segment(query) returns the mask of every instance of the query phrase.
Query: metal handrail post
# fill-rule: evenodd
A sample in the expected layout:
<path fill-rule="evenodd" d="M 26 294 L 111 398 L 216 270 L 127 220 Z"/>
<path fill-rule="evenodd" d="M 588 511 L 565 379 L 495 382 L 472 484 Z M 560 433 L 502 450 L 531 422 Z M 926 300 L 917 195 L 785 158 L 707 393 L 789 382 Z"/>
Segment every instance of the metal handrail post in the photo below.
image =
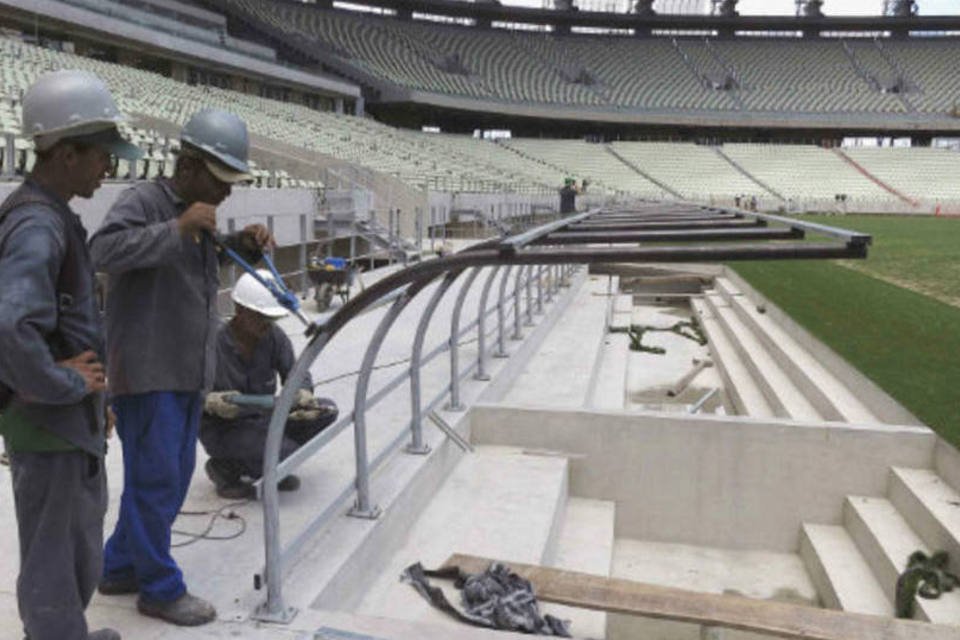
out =
<path fill-rule="evenodd" d="M 307 345 L 288 377 L 275 404 L 268 431 L 264 449 L 262 498 L 264 515 L 265 577 L 268 600 L 257 608 L 254 616 L 257 620 L 287 624 L 296 615 L 296 609 L 285 606 L 282 595 L 283 570 L 279 526 L 279 516 L 278 467 L 284 431 L 288 415 L 294 404 L 296 395 L 309 374 L 309 369 L 331 338 L 331 334 L 322 333 Z"/>
<path fill-rule="evenodd" d="M 527 278 L 525 283 L 526 308 L 524 326 L 533 326 L 533 296 L 532 285 L 534 265 L 528 265 L 527 274 Z"/>
<path fill-rule="evenodd" d="M 493 268 L 482 290 L 479 307 L 477 324 L 478 328 L 478 341 L 477 370 L 473 378 L 479 381 L 486 381 L 490 380 L 490 375 L 485 371 L 486 359 L 486 331 L 485 322 L 486 318 L 487 302 L 490 290 L 500 267 L 498 266 Z"/>
<path fill-rule="evenodd" d="M 451 329 L 449 342 L 450 350 L 450 369 L 451 373 L 450 400 L 447 409 L 453 411 L 460 411 L 464 408 L 460 400 L 459 351 L 458 341 L 460 318 L 467 293 L 483 267 L 474 267 L 467 277 L 457 297 L 451 319 Z"/>
<path fill-rule="evenodd" d="M 409 374 L 411 389 L 411 442 L 406 448 L 406 452 L 420 455 L 428 453 L 431 449 L 423 442 L 422 429 L 422 417 L 421 358 L 427 330 L 431 319 L 439 303 L 447 291 L 463 270 L 458 270 L 447 274 L 430 298 L 418 324 L 412 348 Z"/>
<path fill-rule="evenodd" d="M 504 358 L 508 357 L 505 346 L 505 342 L 506 326 L 505 328 L 506 316 L 505 302 L 506 296 L 506 289 L 512 266 L 507 266 L 501 280 L 497 305 L 497 318 L 498 322 L 497 345 L 497 350 L 493 356 L 497 358 Z"/>
<path fill-rule="evenodd" d="M 545 270 L 543 265 L 538 265 L 536 268 L 537 274 L 536 291 L 536 314 L 543 314 L 544 292 L 543 279 Z"/>
<path fill-rule="evenodd" d="M 372 337 L 364 356 L 356 386 L 354 408 L 354 430 L 357 498 L 354 507 L 350 510 L 349 515 L 360 518 L 375 519 L 381 514 L 379 508 L 371 505 L 369 487 L 369 473 L 367 449 L 366 412 L 367 392 L 378 352 L 389 330 L 404 308 L 427 283 L 421 281 L 410 285 L 396 300 L 381 320 Z"/>
<path fill-rule="evenodd" d="M 513 294 L 514 298 L 514 332 L 510 339 L 515 340 L 522 340 L 521 321 L 521 315 L 522 311 L 521 300 L 521 289 L 522 285 L 521 281 L 524 271 L 523 265 L 518 267 Z"/>
<path fill-rule="evenodd" d="M 308 287 L 307 260 L 307 215 L 302 213 L 299 217 L 300 227 L 299 267 L 300 269 L 300 287 L 301 297 L 305 299 Z"/>
<path fill-rule="evenodd" d="M 556 269 L 554 265 L 548 265 L 546 268 L 545 300 L 545 301 L 550 304 L 553 300 Z"/>

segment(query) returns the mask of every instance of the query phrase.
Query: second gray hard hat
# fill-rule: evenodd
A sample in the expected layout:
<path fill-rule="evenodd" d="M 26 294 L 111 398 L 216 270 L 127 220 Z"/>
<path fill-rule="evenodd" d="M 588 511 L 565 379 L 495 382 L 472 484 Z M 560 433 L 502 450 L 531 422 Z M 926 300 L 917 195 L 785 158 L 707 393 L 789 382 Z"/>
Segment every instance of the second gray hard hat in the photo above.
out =
<path fill-rule="evenodd" d="M 230 183 L 253 179 L 249 172 L 248 160 L 249 142 L 247 128 L 243 120 L 234 114 L 223 110 L 208 108 L 200 111 L 193 115 L 183 128 L 180 138 L 182 142 L 203 152 L 215 162 L 207 162 L 208 167 L 219 180 Z"/>
<path fill-rule="evenodd" d="M 36 150 L 43 151 L 51 148 L 58 142 L 65 139 L 82 140 L 105 148 L 119 157 L 136 160 L 142 154 L 137 147 L 125 141 L 117 129 L 117 125 L 125 120 L 116 105 L 105 83 L 93 73 L 76 70 L 62 70 L 41 75 L 25 92 L 23 103 L 23 133 L 33 139 Z"/>

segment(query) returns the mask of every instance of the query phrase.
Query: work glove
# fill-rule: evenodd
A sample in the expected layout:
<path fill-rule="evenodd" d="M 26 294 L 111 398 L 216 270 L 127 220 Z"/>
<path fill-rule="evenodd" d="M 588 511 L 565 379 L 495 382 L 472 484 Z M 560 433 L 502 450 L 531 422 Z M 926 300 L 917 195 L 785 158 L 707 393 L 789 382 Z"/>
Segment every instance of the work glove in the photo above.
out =
<path fill-rule="evenodd" d="M 289 419 L 296 421 L 314 421 L 331 414 L 336 414 L 338 410 L 335 404 L 328 400 L 323 401 L 311 395 L 309 401 L 302 405 L 299 403 L 289 415 Z"/>
<path fill-rule="evenodd" d="M 307 410 L 312 409 L 317 409 L 319 406 L 319 402 L 309 389 L 300 389 L 297 393 L 295 408 Z"/>
<path fill-rule="evenodd" d="M 228 397 L 239 394 L 236 390 L 212 392 L 207 394 L 204 406 L 204 412 L 211 415 L 224 419 L 231 420 L 238 418 L 241 412 L 241 408 L 227 400 Z"/>

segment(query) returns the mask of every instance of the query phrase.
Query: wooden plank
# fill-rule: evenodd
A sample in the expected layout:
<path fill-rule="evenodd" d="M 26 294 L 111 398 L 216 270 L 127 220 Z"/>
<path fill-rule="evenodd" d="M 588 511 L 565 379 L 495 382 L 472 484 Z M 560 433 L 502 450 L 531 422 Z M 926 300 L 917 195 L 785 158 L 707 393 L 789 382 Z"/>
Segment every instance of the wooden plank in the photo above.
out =
<path fill-rule="evenodd" d="M 727 595 L 708 594 L 538 566 L 515 563 L 503 563 L 533 584 L 538 599 L 582 608 L 760 633 L 795 640 L 957 640 L 960 636 L 960 627 L 851 613 Z M 444 566 L 456 566 L 469 573 L 482 573 L 495 560 L 467 555 L 453 554 Z"/>

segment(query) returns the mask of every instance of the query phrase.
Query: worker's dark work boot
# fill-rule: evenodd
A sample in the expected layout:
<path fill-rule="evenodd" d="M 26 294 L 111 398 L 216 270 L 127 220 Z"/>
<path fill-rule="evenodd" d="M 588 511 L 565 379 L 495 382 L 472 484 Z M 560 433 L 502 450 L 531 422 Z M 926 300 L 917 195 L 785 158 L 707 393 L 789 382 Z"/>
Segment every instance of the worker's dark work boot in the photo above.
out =
<path fill-rule="evenodd" d="M 114 630 L 109 628 L 106 628 L 88 633 L 88 640 L 122 640 L 121 634 Z"/>
<path fill-rule="evenodd" d="M 185 592 L 179 599 L 169 602 L 158 602 L 146 601 L 141 597 L 136 604 L 140 613 L 147 616 L 158 618 L 179 626 L 200 626 L 216 620 L 216 610 L 211 604 L 202 599 Z"/>
<path fill-rule="evenodd" d="M 110 596 L 115 595 L 135 594 L 139 592 L 139 584 L 135 576 L 128 576 L 124 577 L 106 577 L 102 578 L 98 585 L 98 590 L 101 594 Z"/>
<path fill-rule="evenodd" d="M 206 473 L 215 486 L 218 496 L 225 499 L 235 500 L 254 499 L 256 495 L 255 489 L 250 483 L 244 482 L 236 471 L 235 466 L 232 461 L 212 458 L 207 460 L 204 468 Z"/>

